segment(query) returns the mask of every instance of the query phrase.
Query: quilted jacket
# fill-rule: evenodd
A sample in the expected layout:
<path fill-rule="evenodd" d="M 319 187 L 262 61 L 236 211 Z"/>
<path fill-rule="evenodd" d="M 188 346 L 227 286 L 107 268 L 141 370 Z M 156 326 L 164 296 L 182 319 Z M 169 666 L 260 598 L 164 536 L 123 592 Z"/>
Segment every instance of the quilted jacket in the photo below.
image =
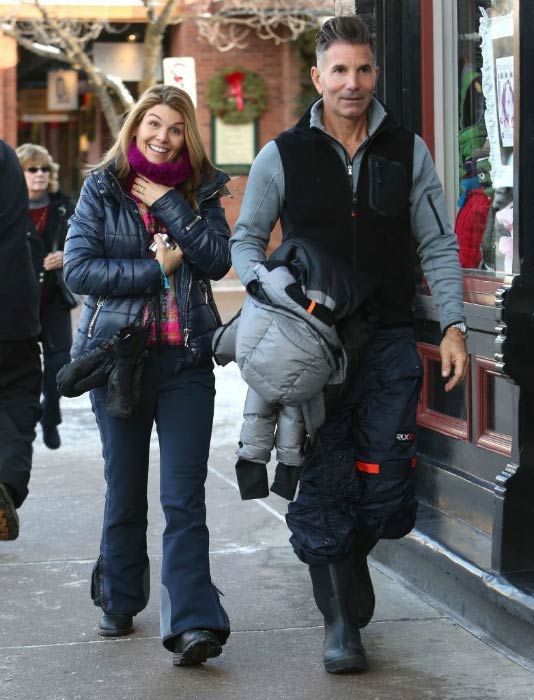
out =
<path fill-rule="evenodd" d="M 73 359 L 88 352 L 106 339 L 110 339 L 122 327 L 132 323 L 146 302 L 162 288 L 162 277 L 158 263 L 150 256 L 148 235 L 135 201 L 124 192 L 112 168 L 92 172 L 84 183 L 75 212 L 71 219 L 64 251 L 64 277 L 69 288 L 76 293 L 87 295 L 81 315 L 71 353 Z M 203 181 L 198 193 L 199 211 L 195 212 L 178 190 L 169 191 L 151 206 L 152 213 L 167 229 L 169 235 L 179 244 L 184 254 L 183 262 L 173 275 L 180 322 L 184 343 L 184 365 L 194 366 L 208 362 L 211 356 L 211 340 L 213 332 L 222 323 L 213 299 L 210 281 L 222 278 L 231 266 L 228 243 L 230 232 L 219 200 L 229 176 L 217 170 L 212 181 Z"/>
<path fill-rule="evenodd" d="M 278 462 L 288 466 L 297 467 L 303 462 L 305 440 L 312 440 L 326 417 L 325 386 L 342 388 L 347 374 L 347 353 L 336 326 L 345 318 L 353 318 L 361 303 L 352 271 L 337 262 L 332 276 L 333 263 L 309 241 L 293 238 L 283 243 L 267 262 L 257 264 L 254 268 L 256 279 L 239 315 L 215 334 L 213 344 L 216 361 L 223 365 L 235 359 L 249 388 L 246 400 L 237 456 L 248 463 L 264 464 L 269 461 L 272 448 L 276 445 Z"/>

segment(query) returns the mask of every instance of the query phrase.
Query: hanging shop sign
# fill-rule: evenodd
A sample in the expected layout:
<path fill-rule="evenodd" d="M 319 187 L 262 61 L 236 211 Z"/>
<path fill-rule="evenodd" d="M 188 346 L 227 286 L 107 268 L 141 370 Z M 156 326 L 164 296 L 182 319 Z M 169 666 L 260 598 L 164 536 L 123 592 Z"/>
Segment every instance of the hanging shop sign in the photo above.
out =
<path fill-rule="evenodd" d="M 197 106 L 196 74 L 195 65 L 195 59 L 192 57 L 168 57 L 163 60 L 163 64 L 164 84 L 171 85 L 182 89 L 189 94 L 195 107 Z"/>
<path fill-rule="evenodd" d="M 72 70 L 54 70 L 48 72 L 47 79 L 47 109 L 50 111 L 64 111 L 77 110 L 79 102 L 78 97 L 78 75 L 76 71 Z"/>

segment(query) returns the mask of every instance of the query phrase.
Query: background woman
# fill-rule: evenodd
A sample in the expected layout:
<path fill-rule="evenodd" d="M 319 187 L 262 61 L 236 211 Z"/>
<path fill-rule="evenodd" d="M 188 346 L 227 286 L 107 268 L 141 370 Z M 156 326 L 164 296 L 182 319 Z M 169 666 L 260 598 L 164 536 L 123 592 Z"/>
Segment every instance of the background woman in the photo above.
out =
<path fill-rule="evenodd" d="M 93 570 L 91 591 L 94 603 L 105 611 L 98 632 L 104 636 L 126 635 L 132 631 L 132 617 L 147 605 L 149 593 L 149 564 L 146 544 L 149 443 L 154 420 L 157 427 L 160 452 L 160 497 L 166 521 L 161 574 L 161 632 L 164 646 L 174 653 L 175 665 L 197 664 L 218 655 L 229 634 L 229 622 L 210 577 L 204 489 L 213 416 L 214 384 L 211 355 L 211 335 L 221 321 L 211 293 L 210 279 L 223 278 L 230 266 L 228 246 L 229 229 L 219 200 L 229 176 L 213 168 L 200 139 L 193 105 L 187 93 L 177 88 L 160 85 L 148 89 L 131 110 L 116 141 L 100 165 L 85 181 L 68 235 L 65 251 L 65 278 L 71 290 L 87 295 L 71 355 L 76 359 L 131 322 L 155 299 L 158 312 L 149 338 L 142 399 L 132 418 L 112 418 L 106 410 L 106 388 L 93 390 L 90 396 L 102 438 L 107 492 L 100 555 Z M 173 250 L 165 246 L 162 236 L 166 232 L 176 244 Z M 155 255 L 148 249 L 155 242 Z"/>
<path fill-rule="evenodd" d="M 56 380 L 57 371 L 69 361 L 69 352 L 72 342 L 71 314 L 72 297 L 62 285 L 63 251 L 68 225 L 68 220 L 74 209 L 71 200 L 58 189 L 58 166 L 53 160 L 47 148 L 26 142 L 15 150 L 23 169 L 29 194 L 30 219 L 28 232 L 34 266 L 41 288 L 40 316 L 43 357 L 42 414 L 41 420 L 44 444 L 52 450 L 60 447 L 60 438 L 57 426 L 62 422 Z"/>

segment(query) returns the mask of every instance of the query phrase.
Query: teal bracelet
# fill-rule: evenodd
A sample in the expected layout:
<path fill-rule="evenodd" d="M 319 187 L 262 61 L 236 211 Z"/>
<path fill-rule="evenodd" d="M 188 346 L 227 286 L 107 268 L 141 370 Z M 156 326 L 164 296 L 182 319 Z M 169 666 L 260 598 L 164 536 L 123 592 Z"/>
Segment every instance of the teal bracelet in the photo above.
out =
<path fill-rule="evenodd" d="M 158 264 L 160 268 L 160 271 L 163 284 L 165 290 L 169 289 L 169 281 L 164 268 L 162 264 L 158 261 Z"/>

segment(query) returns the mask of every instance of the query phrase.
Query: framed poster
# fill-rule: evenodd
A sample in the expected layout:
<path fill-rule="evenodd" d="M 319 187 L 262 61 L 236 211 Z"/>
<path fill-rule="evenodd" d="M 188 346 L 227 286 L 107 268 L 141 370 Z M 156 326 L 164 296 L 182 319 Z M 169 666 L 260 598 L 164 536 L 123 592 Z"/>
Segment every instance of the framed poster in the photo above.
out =
<path fill-rule="evenodd" d="M 494 188 L 505 187 L 513 187 L 513 151 L 514 129 L 514 58 L 513 13 L 491 17 L 481 7 L 480 31 L 483 62 L 482 69 L 482 86 L 486 104 L 485 119 L 490 149 L 491 178 Z"/>
<path fill-rule="evenodd" d="M 76 70 L 53 70 L 48 72 L 47 77 L 47 108 L 49 111 L 78 110 L 78 75 Z"/>
<path fill-rule="evenodd" d="M 251 165 L 258 151 L 258 131 L 257 120 L 244 124 L 227 124 L 215 116 L 212 120 L 212 159 L 215 165 L 232 175 L 248 174 Z"/>

